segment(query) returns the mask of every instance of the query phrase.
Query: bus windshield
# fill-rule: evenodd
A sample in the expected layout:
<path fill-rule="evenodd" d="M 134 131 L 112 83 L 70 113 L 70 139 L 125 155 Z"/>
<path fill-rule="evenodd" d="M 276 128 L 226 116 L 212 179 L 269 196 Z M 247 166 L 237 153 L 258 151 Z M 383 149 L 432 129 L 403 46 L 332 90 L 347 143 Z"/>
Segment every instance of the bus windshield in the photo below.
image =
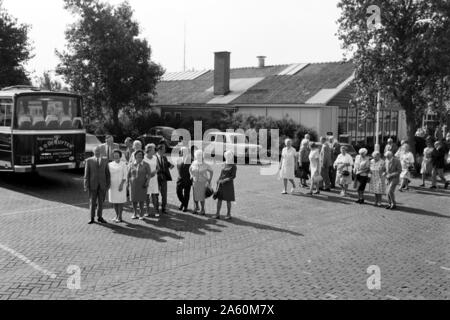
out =
<path fill-rule="evenodd" d="M 15 129 L 24 130 L 60 130 L 83 129 L 82 112 L 82 108 L 80 98 L 64 96 L 44 95 L 21 96 L 17 100 L 15 111 Z"/>

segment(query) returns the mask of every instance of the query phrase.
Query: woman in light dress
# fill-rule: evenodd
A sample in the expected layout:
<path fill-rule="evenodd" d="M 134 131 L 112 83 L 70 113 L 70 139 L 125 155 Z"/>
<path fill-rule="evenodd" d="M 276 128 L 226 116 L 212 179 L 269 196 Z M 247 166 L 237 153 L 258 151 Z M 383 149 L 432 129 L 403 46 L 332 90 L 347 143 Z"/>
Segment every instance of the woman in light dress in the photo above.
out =
<path fill-rule="evenodd" d="M 421 167 L 422 183 L 423 184 L 419 186 L 421 187 L 425 187 L 425 183 L 426 177 L 431 175 L 432 173 L 433 166 L 432 165 L 432 155 L 434 148 L 432 141 L 428 139 L 426 143 L 426 147 L 423 152 L 423 159 Z"/>
<path fill-rule="evenodd" d="M 316 186 L 316 190 L 315 194 L 320 194 L 319 186 L 321 181 L 322 181 L 322 178 L 320 174 L 321 167 L 320 160 L 320 150 L 319 146 L 315 143 L 312 143 L 310 149 L 311 147 L 311 151 L 309 155 L 310 169 L 311 180 L 310 191 L 309 195 L 313 195 L 314 186 L 315 188 Z"/>
<path fill-rule="evenodd" d="M 347 196 L 348 188 L 349 185 L 352 181 L 352 175 L 351 175 L 353 164 L 353 158 L 347 153 L 347 149 L 345 146 L 341 148 L 341 152 L 334 163 L 334 167 L 337 171 L 336 180 L 336 184 L 340 185 L 342 189 L 341 196 Z"/>
<path fill-rule="evenodd" d="M 144 220 L 145 204 L 147 197 L 147 192 L 149 184 L 151 174 L 149 165 L 143 161 L 144 157 L 144 153 L 141 149 L 134 152 L 134 161 L 129 164 L 128 171 L 128 182 L 130 193 L 130 198 L 133 205 L 134 214 L 132 218 L 133 220 L 137 219 Z"/>
<path fill-rule="evenodd" d="M 369 179 L 370 177 L 369 186 L 369 191 L 375 195 L 375 207 L 381 207 L 382 203 L 382 197 L 386 192 L 385 170 L 386 170 L 385 163 L 381 158 L 380 152 L 376 151 L 372 155 L 373 158 L 370 163 L 370 170 Z"/>
<path fill-rule="evenodd" d="M 152 202 L 155 212 L 155 217 L 159 217 L 159 190 L 157 176 L 157 165 L 156 148 L 156 144 L 148 144 L 145 148 L 145 153 L 144 162 L 148 164 L 150 168 L 150 179 L 147 191 L 146 207 L 147 209 L 146 217 L 151 217 L 150 210 L 150 202 Z"/>
<path fill-rule="evenodd" d="M 127 202 L 126 186 L 127 178 L 127 164 L 123 161 L 121 161 L 122 156 L 122 152 L 119 150 L 113 150 L 113 162 L 109 163 L 109 168 L 111 179 L 111 185 L 108 193 L 109 201 L 113 206 L 116 214 L 116 218 L 112 221 L 116 223 L 123 223 L 122 217 L 123 209 L 124 204 Z"/>
<path fill-rule="evenodd" d="M 414 156 L 411 151 L 410 153 L 410 148 L 408 144 L 404 144 L 402 148 L 402 152 L 399 155 L 399 159 L 401 163 L 402 169 L 402 171 L 400 175 L 401 183 L 400 188 L 399 186 L 399 191 L 402 192 L 405 190 L 409 190 L 409 184 L 411 180 L 411 174 L 410 170 L 412 166 L 413 168 L 415 161 Z"/>
<path fill-rule="evenodd" d="M 193 181 L 193 196 L 195 205 L 194 214 L 198 214 L 200 209 L 199 208 L 199 201 L 201 205 L 200 215 L 205 215 L 205 206 L 206 194 L 205 196 L 207 186 L 210 185 L 213 177 L 213 171 L 211 167 L 207 164 L 204 161 L 203 151 L 197 150 L 194 154 L 194 158 L 195 160 L 192 164 L 189 170 L 191 178 Z"/>
<path fill-rule="evenodd" d="M 368 150 L 365 148 L 361 148 L 359 151 L 359 155 L 356 157 L 355 162 L 354 170 L 356 178 L 355 179 L 356 186 L 358 193 L 358 200 L 355 202 L 359 204 L 364 204 L 365 200 L 364 195 L 367 184 L 370 180 L 369 176 L 370 172 L 370 160 L 368 156 Z"/>
<path fill-rule="evenodd" d="M 297 154 L 296 150 L 292 146 L 292 139 L 286 139 L 285 142 L 286 147 L 282 150 L 282 154 L 280 166 L 280 178 L 283 179 L 284 187 L 282 194 L 284 195 L 287 194 L 287 189 L 288 181 L 292 183 L 292 188 L 291 192 L 293 193 L 296 187 L 295 182 L 295 170 L 297 159 Z"/>

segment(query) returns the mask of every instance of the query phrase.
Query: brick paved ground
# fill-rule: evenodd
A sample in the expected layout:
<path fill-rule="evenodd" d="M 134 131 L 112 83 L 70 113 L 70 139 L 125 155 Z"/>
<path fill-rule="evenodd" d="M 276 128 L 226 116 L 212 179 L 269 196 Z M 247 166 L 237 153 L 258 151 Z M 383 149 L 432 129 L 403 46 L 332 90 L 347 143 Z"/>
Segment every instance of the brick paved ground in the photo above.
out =
<path fill-rule="evenodd" d="M 274 176 L 260 176 L 258 166 L 239 166 L 236 186 L 238 201 L 234 208 L 235 219 L 231 222 L 213 220 L 214 203 L 209 201 L 207 207 L 209 218 L 178 213 L 173 183 L 170 188 L 169 200 L 174 206 L 170 215 L 157 220 L 133 221 L 129 212 L 125 213 L 127 224 L 89 225 L 86 195 L 81 192 L 82 181 L 80 173 L 50 172 L 37 177 L 0 175 L 0 299 L 450 299 L 450 191 L 415 188 L 409 192 L 398 195 L 401 210 L 393 212 L 353 203 L 354 199 L 342 199 L 336 192 L 312 198 L 301 193 L 281 197 L 281 183 Z M 70 264 L 81 267 L 81 290 L 68 290 L 67 285 L 67 268 Z M 377 265 L 381 270 L 381 290 L 368 290 L 366 283 L 368 278 L 367 267 Z M 108 207 L 104 216 L 110 221 L 114 216 L 112 209 Z M 56 275 L 54 279 L 33 267 L 44 269 Z"/>

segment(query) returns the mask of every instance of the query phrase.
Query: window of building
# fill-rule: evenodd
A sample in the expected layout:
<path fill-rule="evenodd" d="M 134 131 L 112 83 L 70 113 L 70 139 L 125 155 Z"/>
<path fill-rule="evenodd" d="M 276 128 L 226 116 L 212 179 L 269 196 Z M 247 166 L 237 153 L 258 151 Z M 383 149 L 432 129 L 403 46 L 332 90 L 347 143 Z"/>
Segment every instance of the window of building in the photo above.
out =
<path fill-rule="evenodd" d="M 175 119 L 178 121 L 182 120 L 181 119 L 181 112 L 175 112 Z"/>
<path fill-rule="evenodd" d="M 347 134 L 348 130 L 348 118 L 347 120 L 348 112 L 348 108 L 341 108 L 339 109 L 338 120 L 338 135 L 340 135 Z"/>
<path fill-rule="evenodd" d="M 351 109 L 349 109 L 348 116 L 348 134 L 350 135 L 351 139 L 352 142 L 356 141 L 357 135 L 357 110 L 353 108 Z"/>
<path fill-rule="evenodd" d="M 171 113 L 169 112 L 164 112 L 164 118 L 166 121 L 170 120 L 171 116 Z"/>

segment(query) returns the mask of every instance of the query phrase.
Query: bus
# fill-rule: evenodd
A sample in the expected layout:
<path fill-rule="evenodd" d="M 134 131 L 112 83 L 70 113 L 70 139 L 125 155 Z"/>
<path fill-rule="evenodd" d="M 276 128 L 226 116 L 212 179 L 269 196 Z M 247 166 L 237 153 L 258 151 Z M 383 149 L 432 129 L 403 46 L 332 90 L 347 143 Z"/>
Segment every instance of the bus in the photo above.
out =
<path fill-rule="evenodd" d="M 15 86 L 0 89 L 0 171 L 22 173 L 39 171 L 43 169 L 77 169 L 84 166 L 86 132 L 83 126 L 82 99 L 79 95 L 63 92 L 44 91 L 30 86 Z"/>

